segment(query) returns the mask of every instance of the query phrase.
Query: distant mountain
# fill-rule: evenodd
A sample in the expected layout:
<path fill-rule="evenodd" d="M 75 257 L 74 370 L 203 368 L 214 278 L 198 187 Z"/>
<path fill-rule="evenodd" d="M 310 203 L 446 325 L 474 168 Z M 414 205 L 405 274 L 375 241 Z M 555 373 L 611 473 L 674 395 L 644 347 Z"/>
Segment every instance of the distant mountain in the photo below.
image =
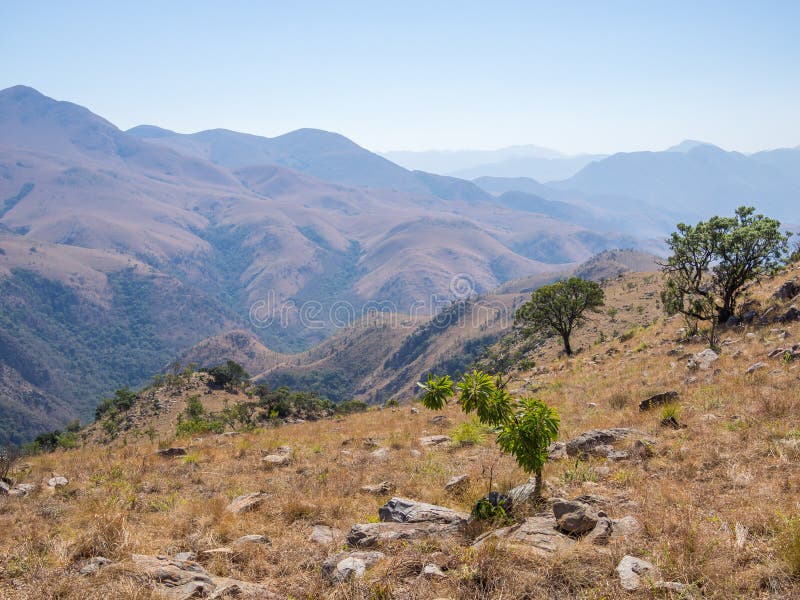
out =
<path fill-rule="evenodd" d="M 699 147 L 704 146 L 714 146 L 706 142 L 699 141 L 695 140 L 685 140 L 680 143 L 676 145 L 670 147 L 665 151 L 670 152 L 687 152 Z"/>
<path fill-rule="evenodd" d="M 408 169 L 424 171 L 441 174 L 448 174 L 467 169 L 511 159 L 526 158 L 551 159 L 558 159 L 565 158 L 563 154 L 557 151 L 533 145 L 517 145 L 495 150 L 456 150 L 410 151 L 390 151 L 382 153 L 384 157 Z"/>
<path fill-rule="evenodd" d="M 482 177 L 526 177 L 545 182 L 565 179 L 570 177 L 592 162 L 603 159 L 606 155 L 587 155 L 570 156 L 555 158 L 523 157 L 512 158 L 449 172 L 448 175 L 471 180 Z"/>
<path fill-rule="evenodd" d="M 220 129 L 209 130 L 191 134 L 179 134 L 149 125 L 142 125 L 129 129 L 127 134 L 231 169 L 263 164 L 283 166 L 327 181 L 344 185 L 402 191 L 424 195 L 429 194 L 450 200 L 483 198 L 483 192 L 468 181 L 457 182 L 433 174 L 410 171 L 361 147 L 342 135 L 315 129 L 300 129 L 274 138 L 270 138 Z"/>
<path fill-rule="evenodd" d="M 579 191 L 588 196 L 606 195 L 666 208 L 688 220 L 717 214 L 731 214 L 738 205 L 753 205 L 761 212 L 792 222 L 796 221 L 796 207 L 800 197 L 800 150 L 791 149 L 760 152 L 749 156 L 736 152 L 727 152 L 714 146 L 702 144 L 683 151 L 620 153 L 588 165 L 571 178 L 560 182 L 551 182 L 550 186 L 562 190 Z"/>

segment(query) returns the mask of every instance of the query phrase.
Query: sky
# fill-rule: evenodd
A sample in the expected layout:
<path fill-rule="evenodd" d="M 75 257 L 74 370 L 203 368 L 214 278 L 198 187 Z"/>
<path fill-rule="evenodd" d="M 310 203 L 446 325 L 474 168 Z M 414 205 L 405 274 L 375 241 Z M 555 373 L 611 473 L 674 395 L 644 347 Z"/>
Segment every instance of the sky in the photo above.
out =
<path fill-rule="evenodd" d="M 51 97 L 84 105 L 124 129 L 146 123 L 186 133 L 219 127 L 272 137 L 304 126 L 339 132 L 371 150 L 490 149 L 519 144 L 533 144 L 571 153 L 602 153 L 665 148 L 686 139 L 698 139 L 743 152 L 800 145 L 800 3 L 796 1 L 723 2 L 695 0 L 464 2 L 423 1 L 318 2 L 218 1 L 54 2 L 7 0 L 0 2 L 0 89 L 24 83 Z"/>

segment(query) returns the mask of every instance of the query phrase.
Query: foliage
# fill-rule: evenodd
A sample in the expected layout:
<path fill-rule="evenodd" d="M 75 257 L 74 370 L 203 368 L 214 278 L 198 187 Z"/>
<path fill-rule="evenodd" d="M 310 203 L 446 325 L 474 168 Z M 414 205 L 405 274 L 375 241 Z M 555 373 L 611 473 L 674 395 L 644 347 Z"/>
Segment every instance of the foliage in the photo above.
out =
<path fill-rule="evenodd" d="M 800 577 L 800 517 L 793 517 L 785 520 L 782 524 L 777 534 L 777 547 L 779 556 L 786 566 L 792 576 Z"/>
<path fill-rule="evenodd" d="M 710 323 L 709 342 L 714 345 L 716 327 L 733 316 L 749 282 L 764 274 L 772 272 L 785 263 L 789 234 L 781 234 L 779 221 L 754 213 L 753 207 L 739 207 L 734 217 L 721 217 L 717 216 L 693 226 L 680 223 L 667 241 L 671 255 L 662 267 L 666 277 L 666 284 L 661 296 L 666 311 L 671 314 L 680 313 L 692 320 Z"/>
<path fill-rule="evenodd" d="M 419 384 L 424 391 L 421 401 L 424 406 L 432 410 L 441 410 L 458 393 L 457 400 L 465 414 L 475 413 L 480 424 L 495 428 L 498 433 L 497 443 L 502 450 L 514 456 L 519 466 L 527 473 L 535 472 L 536 476 L 535 496 L 540 496 L 543 467 L 547 459 L 549 444 L 557 438 L 560 423 L 557 411 L 536 398 L 523 398 L 512 401 L 511 396 L 498 380 L 483 372 L 477 370 L 463 376 L 455 386 L 449 376 L 438 377 L 430 373 L 426 384 Z"/>
<path fill-rule="evenodd" d="M 558 335 L 562 338 L 565 354 L 572 355 L 570 337 L 573 330 L 585 322 L 587 311 L 598 312 L 604 301 L 604 292 L 598 283 L 572 277 L 551 285 L 543 286 L 533 292 L 530 300 L 519 308 L 516 314 L 516 321 L 521 324 L 526 332 Z"/>
<path fill-rule="evenodd" d="M 360 412 L 365 412 L 368 408 L 368 406 L 365 402 L 356 400 L 347 400 L 349 401 L 342 402 L 335 406 L 335 413 L 345 415 Z"/>
<path fill-rule="evenodd" d="M 262 383 L 255 386 L 254 393 L 258 400 L 257 404 L 271 419 L 299 418 L 314 420 L 332 414 L 335 405 L 327 399 L 318 397 L 316 393 L 292 391 L 289 387 L 282 386 L 274 390 L 266 383 Z"/>
<path fill-rule="evenodd" d="M 471 511 L 471 515 L 474 519 L 484 521 L 489 521 L 498 526 L 508 524 L 511 520 L 509 513 L 511 509 L 511 504 L 510 499 L 495 492 L 491 492 L 488 496 L 479 499 Z"/>
<path fill-rule="evenodd" d="M 250 376 L 240 364 L 232 360 L 228 360 L 223 364 L 204 369 L 212 378 L 215 384 L 221 387 L 225 387 L 233 389 L 240 387 L 249 380 Z"/>
<path fill-rule="evenodd" d="M 492 431 L 490 427 L 482 423 L 478 419 L 474 418 L 458 425 L 450 432 L 450 436 L 453 443 L 457 446 L 465 446 L 480 445 L 484 443 L 486 438 L 486 434 Z"/>
<path fill-rule="evenodd" d="M 6 445 L 0 448 L 0 480 L 5 480 L 18 458 L 19 454 L 17 450 L 9 445 Z"/>

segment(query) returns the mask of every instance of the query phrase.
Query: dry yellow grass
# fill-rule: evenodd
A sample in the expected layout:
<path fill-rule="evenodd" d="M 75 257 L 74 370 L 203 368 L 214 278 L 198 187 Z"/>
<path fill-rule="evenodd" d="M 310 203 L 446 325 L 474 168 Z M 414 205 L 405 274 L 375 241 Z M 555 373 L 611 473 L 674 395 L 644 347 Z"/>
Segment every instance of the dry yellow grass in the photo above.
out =
<path fill-rule="evenodd" d="M 625 553 L 656 563 L 666 580 L 691 584 L 696 598 L 799 598 L 797 524 L 800 493 L 800 364 L 766 356 L 774 348 L 793 344 L 800 333 L 798 323 L 724 330 L 721 356 L 709 370 L 688 371 L 685 356 L 704 349 L 702 342 L 676 343 L 680 320 L 660 317 L 651 291 L 658 289 L 658 276 L 632 275 L 609 285 L 607 305 L 619 309 L 613 320 L 606 312 L 578 336 L 584 350 L 571 360 L 557 357 L 557 343 L 545 345 L 532 372 L 519 373 L 512 384 L 523 393 L 530 389 L 561 412 L 563 441 L 591 428 L 636 427 L 656 439 L 654 456 L 644 461 L 566 460 L 550 462 L 545 470 L 549 494 L 571 497 L 586 492 L 614 499 L 613 517 L 635 515 L 644 526 L 644 535 L 597 548 L 582 542 L 563 554 L 546 557 L 489 544 L 476 551 L 466 542 L 436 539 L 398 543 L 383 549 L 389 556 L 356 582 L 332 586 L 322 581 L 320 564 L 333 550 L 307 541 L 313 524 L 326 524 L 346 532 L 352 524 L 376 520 L 377 508 L 390 497 L 361 493 L 361 486 L 391 479 L 398 495 L 466 510 L 487 490 L 487 470 L 493 466 L 495 488 L 502 491 L 527 479 L 510 458 L 499 453 L 490 436 L 483 445 L 429 450 L 419 447 L 419 436 L 446 432 L 466 418 L 454 406 L 445 410 L 450 425 L 433 425 L 428 410 L 412 415 L 408 406 L 372 411 L 340 419 L 295 424 L 227 437 L 211 435 L 177 442 L 188 447 L 189 457 L 168 459 L 154 455 L 159 444 L 142 439 L 113 447 L 91 446 L 26 459 L 18 480 L 40 483 L 55 471 L 70 478 L 69 486 L 50 495 L 41 490 L 25 498 L 0 498 L 0 595 L 4 598 L 161 598 L 128 567 L 131 553 L 171 555 L 186 550 L 198 552 L 226 545 L 243 534 L 266 534 L 273 543 L 221 556 L 200 555 L 200 562 L 212 573 L 265 583 L 281 595 L 294 598 L 600 598 L 664 597 L 663 592 L 626 593 L 619 587 L 614 568 Z M 679 391 L 678 420 L 685 429 L 660 427 L 660 408 L 639 412 L 638 401 L 665 389 Z M 232 497 L 257 490 L 271 494 L 268 504 L 255 512 L 233 515 L 223 510 Z M 295 448 L 291 466 L 264 470 L 260 453 L 284 445 Z M 117 562 L 93 577 L 79 577 L 76 567 L 97 554 Z M 469 472 L 472 484 L 462 496 L 448 496 L 443 486 L 451 476 Z M 643 324 L 625 342 L 611 337 L 625 313 Z M 792 272 L 754 287 L 754 294 L 765 300 Z M 447 578 L 433 581 L 417 576 L 428 562 L 446 568 Z M 368 436 L 390 451 L 382 461 L 363 442 Z M 759 360 L 768 366 L 749 375 L 745 369 Z"/>

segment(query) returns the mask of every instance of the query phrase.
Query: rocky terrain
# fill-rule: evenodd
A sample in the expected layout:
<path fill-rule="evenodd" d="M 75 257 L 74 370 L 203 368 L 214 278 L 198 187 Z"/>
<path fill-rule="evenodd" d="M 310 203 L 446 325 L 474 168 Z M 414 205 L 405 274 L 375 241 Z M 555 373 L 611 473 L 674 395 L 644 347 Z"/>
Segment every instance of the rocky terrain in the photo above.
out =
<path fill-rule="evenodd" d="M 752 286 L 752 319 L 723 329 L 717 350 L 686 336 L 680 318 L 665 318 L 658 308 L 659 274 L 627 274 L 606 282 L 606 312 L 581 331 L 574 345 L 583 349 L 573 358 L 560 357 L 554 340 L 531 352 L 534 366 L 514 372 L 511 386 L 517 394 L 534 394 L 558 409 L 563 424 L 545 469 L 545 503 L 529 502 L 532 486 L 510 457 L 499 452 L 489 431 L 480 429 L 453 406 L 436 415 L 412 402 L 347 416 L 246 430 L 178 437 L 164 428 L 150 439 L 128 432 L 101 446 L 93 440 L 72 450 L 24 458 L 14 464 L 0 494 L 0 595 L 9 598 L 475 598 L 793 598 L 800 592 L 800 525 L 797 520 L 800 356 L 798 309 L 800 270 L 792 265 L 785 273 Z M 469 516 L 474 503 L 491 489 L 511 498 L 508 522 L 477 521 Z M 641 324 L 620 331 L 619 318 L 624 309 L 640 317 Z M 176 401 L 184 403 L 193 390 L 175 390 Z M 209 409 L 227 393 L 212 392 Z"/>

